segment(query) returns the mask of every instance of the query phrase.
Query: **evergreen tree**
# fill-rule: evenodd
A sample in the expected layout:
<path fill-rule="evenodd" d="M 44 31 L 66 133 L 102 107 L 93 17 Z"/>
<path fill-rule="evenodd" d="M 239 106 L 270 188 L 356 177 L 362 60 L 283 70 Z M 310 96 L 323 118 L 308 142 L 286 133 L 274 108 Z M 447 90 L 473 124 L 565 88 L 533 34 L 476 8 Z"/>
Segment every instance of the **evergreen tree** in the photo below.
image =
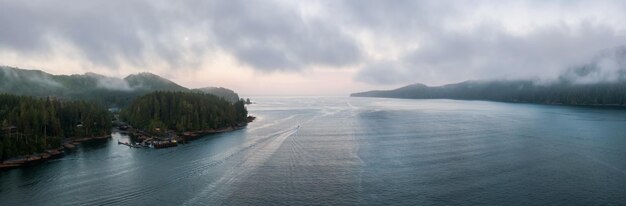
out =
<path fill-rule="evenodd" d="M 246 122 L 247 112 L 243 99 L 236 102 L 232 103 L 216 96 L 210 94 L 183 92 L 166 92 L 160 91 L 154 92 L 138 98 L 122 111 L 121 115 L 127 122 L 135 127 L 143 129 L 148 131 L 157 132 L 157 127 L 160 131 L 169 130 L 183 131 L 196 130 L 215 129 L 239 125 Z"/>
<path fill-rule="evenodd" d="M 91 104 L 81 101 L 61 101 L 50 99 L 43 99 L 28 97 L 0 94 L 0 138 L 0 158 L 4 159 L 15 156 L 41 152 L 46 149 L 60 146 L 61 139 L 74 137 L 97 136 L 106 135 L 110 132 L 111 124 L 110 116 L 107 110 L 99 105 Z"/>

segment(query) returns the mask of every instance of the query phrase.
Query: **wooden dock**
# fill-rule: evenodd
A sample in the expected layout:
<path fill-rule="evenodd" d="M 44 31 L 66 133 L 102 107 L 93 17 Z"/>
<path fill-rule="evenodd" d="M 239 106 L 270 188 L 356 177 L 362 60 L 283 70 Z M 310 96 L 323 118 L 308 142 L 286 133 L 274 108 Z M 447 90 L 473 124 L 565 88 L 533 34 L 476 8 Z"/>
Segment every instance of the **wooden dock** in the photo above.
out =
<path fill-rule="evenodd" d="M 140 148 L 143 147 L 137 144 L 132 144 L 128 142 L 122 142 L 118 140 L 118 144 L 125 145 L 131 148 Z"/>

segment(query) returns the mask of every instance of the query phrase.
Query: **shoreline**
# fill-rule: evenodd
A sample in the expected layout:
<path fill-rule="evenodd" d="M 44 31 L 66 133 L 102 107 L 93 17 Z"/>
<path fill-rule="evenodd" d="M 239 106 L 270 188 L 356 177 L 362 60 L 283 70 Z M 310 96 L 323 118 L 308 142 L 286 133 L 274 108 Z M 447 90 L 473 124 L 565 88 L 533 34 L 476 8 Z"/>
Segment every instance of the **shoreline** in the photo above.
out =
<path fill-rule="evenodd" d="M 207 135 L 217 134 L 221 133 L 234 131 L 242 129 L 246 127 L 248 123 L 254 122 L 253 121 L 257 118 L 253 116 L 247 116 L 247 121 L 235 126 L 231 126 L 223 128 L 213 129 L 200 130 L 183 132 L 176 132 L 180 138 L 185 138 L 180 140 L 184 141 L 188 141 L 200 138 Z"/>
<path fill-rule="evenodd" d="M 95 140 L 109 139 L 113 137 L 109 134 L 107 135 L 90 137 L 70 138 L 63 141 L 59 147 L 47 149 L 44 151 L 39 153 L 14 157 L 0 162 L 0 171 L 29 166 L 45 162 L 48 160 L 59 158 L 63 156 L 67 150 L 72 150 L 84 142 Z M 161 142 L 160 144 L 168 144 L 165 146 L 156 146 L 155 149 L 165 148 L 177 145 L 179 141 L 182 143 L 200 138 L 208 135 L 234 131 L 242 129 L 246 127 L 246 126 L 257 118 L 253 116 L 248 116 L 246 122 L 239 123 L 238 125 L 215 129 L 210 129 L 182 132 L 174 132 L 174 137 L 172 137 L 169 143 L 164 143 L 153 135 L 144 131 L 131 128 L 126 131 L 119 131 L 122 132 L 127 132 L 138 137 L 145 136 L 144 141 L 147 139 L 158 139 L 153 141 Z M 123 143 L 128 146 L 133 147 L 138 145 L 130 145 L 130 143 Z M 173 145 L 171 140 L 174 140 Z M 118 144 L 122 144 L 120 141 Z"/>
<path fill-rule="evenodd" d="M 180 144 L 184 144 L 190 141 L 209 135 L 239 130 L 244 128 L 250 123 L 257 118 L 253 116 L 248 116 L 245 122 L 238 123 L 237 125 L 214 129 L 208 129 L 189 131 L 182 132 L 171 130 L 170 134 L 166 132 L 163 134 L 169 134 L 169 137 L 161 137 L 157 134 L 153 134 L 142 130 L 133 128 L 132 126 L 126 131 L 139 141 L 135 141 L 135 143 L 127 142 L 118 142 L 118 144 L 129 146 L 131 148 L 143 148 L 147 147 L 157 149 L 172 147 L 174 147 Z"/>
<path fill-rule="evenodd" d="M 39 153 L 33 154 L 14 157 L 4 161 L 0 162 L 0 170 L 5 170 L 27 166 L 33 165 L 38 163 L 42 163 L 48 160 L 59 158 L 65 153 L 65 150 L 72 150 L 77 146 L 84 142 L 95 140 L 107 139 L 111 138 L 110 133 L 109 135 L 90 137 L 70 138 L 62 142 L 60 146 L 55 148 L 51 148 Z"/>
<path fill-rule="evenodd" d="M 559 106 L 582 107 L 586 107 L 604 109 L 622 109 L 620 110 L 626 109 L 626 104 L 578 104 L 572 103 L 550 102 L 538 102 L 526 101 L 500 100 L 478 99 L 472 99 L 450 98 L 421 98 L 399 97 L 377 96 L 354 96 L 350 95 L 349 97 L 354 98 L 370 98 L 393 99 L 416 100 L 444 100 L 467 101 L 480 101 L 501 103 L 522 104 L 542 105 L 551 106 Z"/>

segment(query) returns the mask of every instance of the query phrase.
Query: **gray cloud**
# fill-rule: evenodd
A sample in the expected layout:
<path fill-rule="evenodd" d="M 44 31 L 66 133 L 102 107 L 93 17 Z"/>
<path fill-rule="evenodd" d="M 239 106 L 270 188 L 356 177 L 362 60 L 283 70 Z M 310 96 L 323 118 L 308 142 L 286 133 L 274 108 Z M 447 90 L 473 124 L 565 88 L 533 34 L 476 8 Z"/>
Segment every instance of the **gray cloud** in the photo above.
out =
<path fill-rule="evenodd" d="M 446 1 L 412 0 L 385 1 L 365 0 L 311 1 L 307 2 L 240 0 L 223 1 L 185 0 L 181 1 L 147 0 L 114 1 L 102 0 L 87 1 L 75 0 L 51 1 L 47 0 L 18 1 L 0 0 L 0 51 L 12 51 L 22 55 L 41 54 L 45 55 L 54 52 L 55 41 L 71 44 L 84 54 L 87 62 L 111 68 L 120 68 L 123 63 L 149 70 L 155 57 L 173 68 L 196 67 L 205 55 L 215 52 L 226 52 L 241 63 L 261 71 L 298 71 L 314 66 L 338 67 L 362 65 L 354 80 L 374 84 L 395 84 L 419 82 L 438 84 L 471 79 L 502 78 L 557 77 L 563 69 L 584 63 L 598 50 L 626 44 L 626 29 L 619 20 L 626 17 L 623 13 L 626 4 L 620 1 L 524 1 L 508 2 L 484 0 L 467 2 L 459 1 L 452 3 Z"/>
<path fill-rule="evenodd" d="M 390 84 L 420 82 L 431 84 L 440 84 L 475 79 L 488 79 L 505 78 L 509 79 L 530 78 L 555 78 L 566 69 L 587 62 L 600 50 L 626 44 L 626 35 L 621 28 L 616 28 L 611 24 L 591 19 L 584 19 L 571 23 L 565 23 L 566 18 L 556 22 L 531 26 L 526 31 L 516 33 L 507 28 L 505 24 L 496 19 L 474 22 L 470 27 L 458 24 L 450 24 L 450 22 L 462 21 L 469 16 L 463 14 L 480 6 L 483 2 L 460 3 L 447 7 L 427 1 L 416 4 L 402 4 L 403 8 L 393 8 L 372 4 L 362 4 L 357 13 L 355 19 L 366 19 L 377 23 L 371 24 L 362 21 L 361 26 L 370 28 L 375 31 L 390 28 L 390 30 L 401 28 L 404 32 L 398 31 L 403 40 L 408 39 L 403 36 L 407 33 L 415 35 L 411 39 L 419 39 L 419 47 L 404 53 L 394 61 L 382 60 L 383 68 L 379 61 L 365 66 L 354 79 L 364 82 L 378 84 Z M 530 4 L 540 7 L 540 2 L 526 1 Z M 396 35 L 392 31 L 381 35 Z M 392 14 L 391 17 L 384 17 L 386 13 Z M 623 7 L 622 3 L 615 6 Z M 413 21 L 408 19 L 419 18 Z"/>
<path fill-rule="evenodd" d="M 552 26 L 538 29 L 522 37 L 502 31 L 496 26 L 486 26 L 470 32 L 461 34 L 453 32 L 449 33 L 443 32 L 430 38 L 428 43 L 421 48 L 409 53 L 403 58 L 412 74 L 417 78 L 423 73 L 436 73 L 442 75 L 439 79 L 448 79 L 448 81 L 460 81 L 468 79 L 493 78 L 525 78 L 544 77 L 553 78 L 564 69 L 581 64 L 589 60 L 592 55 L 602 49 L 612 47 L 626 43 L 625 39 L 626 35 L 616 34 L 611 28 L 600 25 L 580 25 L 579 29 L 562 26 Z"/>
<path fill-rule="evenodd" d="M 18 72 L 13 67 L 0 66 L 0 78 L 4 79 L 9 81 L 7 82 L 0 82 L 0 85 L 25 84 L 29 84 L 40 85 L 46 87 L 56 88 L 59 87 L 64 87 L 61 84 L 51 79 L 51 77 L 49 74 L 38 71 L 32 70 L 27 70 L 24 72 Z"/>
<path fill-rule="evenodd" d="M 317 20 L 304 20 L 296 10 L 270 1 L 149 1 L 145 0 L 117 1 L 100 0 L 92 1 L 68 0 L 60 2 L 56 1 L 37 0 L 33 1 L 0 1 L 0 43 L 0 47 L 7 47 L 23 53 L 34 52 L 51 52 L 51 39 L 57 38 L 66 41 L 80 49 L 92 63 L 114 68 L 119 66 L 120 61 L 141 67 L 150 67 L 145 57 L 147 52 L 154 52 L 173 67 L 192 62 L 182 62 L 181 50 L 185 49 L 180 43 L 184 36 L 178 36 L 177 29 L 186 29 L 191 33 L 199 33 L 213 42 L 199 42 L 205 45 L 193 45 L 192 57 L 187 59 L 200 59 L 207 50 L 217 48 L 230 52 L 241 62 L 263 70 L 298 70 L 311 65 L 320 65 L 341 66 L 357 62 L 363 56 L 355 41 L 341 32 L 338 26 Z"/>
<path fill-rule="evenodd" d="M 141 33 L 150 33 L 157 36 L 163 31 L 158 22 L 156 12 L 150 5 L 137 1 L 120 2 L 110 1 L 84 1 L 72 0 L 60 2 L 56 1 L 37 0 L 33 1 L 0 1 L 0 26 L 5 29 L 1 31 L 0 45 L 12 48 L 20 52 L 50 52 L 53 38 L 66 41 L 80 49 L 91 62 L 115 68 L 119 62 L 115 59 L 120 57 L 125 61 L 139 65 L 142 61 L 141 57 L 146 48 L 143 41 L 149 42 L 153 41 L 151 35 L 141 36 Z"/>
<path fill-rule="evenodd" d="M 368 83 L 373 84 L 391 84 L 396 83 L 400 81 L 405 82 L 414 81 L 413 74 L 406 74 L 410 71 L 406 65 L 402 65 L 401 62 L 383 61 L 369 64 L 366 67 L 362 68 L 355 78 L 359 81 Z"/>
<path fill-rule="evenodd" d="M 586 64 L 570 68 L 561 75 L 559 76 L 559 80 L 577 84 L 591 84 L 603 82 L 607 82 L 626 81 L 626 46 L 622 46 L 614 49 L 608 49 L 598 53 L 591 61 Z"/>
<path fill-rule="evenodd" d="M 233 53 L 241 60 L 259 69 L 268 70 L 280 70 L 299 69 L 309 65 L 323 65 L 342 66 L 360 61 L 362 55 L 355 40 L 341 32 L 339 25 L 321 21 L 317 19 L 305 19 L 292 8 L 279 5 L 274 5 L 267 2 L 245 1 L 233 0 L 235 1 L 219 1 L 210 7 L 209 12 L 213 31 L 217 41 L 222 48 Z"/>

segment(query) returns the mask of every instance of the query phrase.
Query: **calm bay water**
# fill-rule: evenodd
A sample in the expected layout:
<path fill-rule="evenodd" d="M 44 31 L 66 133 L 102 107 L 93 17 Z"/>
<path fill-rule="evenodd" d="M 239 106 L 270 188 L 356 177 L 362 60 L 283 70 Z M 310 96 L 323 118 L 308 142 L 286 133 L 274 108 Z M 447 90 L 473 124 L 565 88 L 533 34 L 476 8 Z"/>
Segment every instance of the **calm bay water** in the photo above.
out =
<path fill-rule="evenodd" d="M 572 205 L 626 205 L 626 110 L 502 103 L 475 101 L 374 99 L 370 98 L 310 97 L 306 98 L 253 98 L 258 103 L 249 106 L 250 114 L 259 117 L 244 130 L 209 136 L 178 147 L 165 149 L 133 149 L 117 144 L 117 140 L 129 138 L 118 133 L 110 140 L 85 144 L 62 158 L 31 167 L 0 172 L 0 205 L 214 205 L 218 204 L 243 205 L 283 204 L 296 205 L 315 203 L 329 205 L 383 204 L 414 205 L 544 205 L 549 204 Z"/>

